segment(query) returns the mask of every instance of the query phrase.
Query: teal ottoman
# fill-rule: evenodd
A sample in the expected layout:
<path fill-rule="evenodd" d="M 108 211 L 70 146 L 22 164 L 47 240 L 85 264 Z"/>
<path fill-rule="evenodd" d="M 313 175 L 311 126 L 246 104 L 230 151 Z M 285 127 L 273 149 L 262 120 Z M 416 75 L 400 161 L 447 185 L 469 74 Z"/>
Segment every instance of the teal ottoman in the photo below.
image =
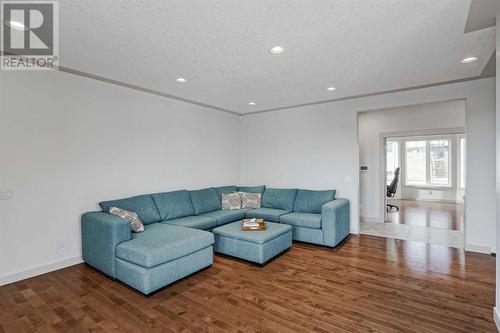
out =
<path fill-rule="evenodd" d="M 220 253 L 250 261 L 260 264 L 263 264 L 270 259 L 291 247 L 292 243 L 292 227 L 288 225 L 269 222 L 266 221 L 266 229 L 262 231 L 241 231 L 241 221 L 238 221 L 218 227 L 212 230 L 215 237 L 214 251 Z"/>

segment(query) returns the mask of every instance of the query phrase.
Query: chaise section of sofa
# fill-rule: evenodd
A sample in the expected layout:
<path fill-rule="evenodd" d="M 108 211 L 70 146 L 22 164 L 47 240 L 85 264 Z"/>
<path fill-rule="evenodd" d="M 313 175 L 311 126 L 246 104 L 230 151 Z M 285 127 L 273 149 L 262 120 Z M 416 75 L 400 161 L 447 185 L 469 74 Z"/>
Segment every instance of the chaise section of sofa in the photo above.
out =
<path fill-rule="evenodd" d="M 133 233 L 130 240 L 120 243 L 116 248 L 116 278 L 122 281 L 145 294 L 150 293 L 212 264 L 213 260 L 213 248 L 214 238 L 213 234 L 205 231 L 159 223 L 146 225 L 144 233 Z"/>
<path fill-rule="evenodd" d="M 213 248 L 214 238 L 212 233 L 189 227 L 188 218 L 193 224 L 195 219 L 208 220 L 211 227 L 215 226 L 215 219 L 206 218 L 189 215 L 195 214 L 188 191 L 175 191 L 173 192 L 150 195 L 145 195 L 124 199 L 101 202 L 102 212 L 90 212 L 82 215 L 82 251 L 84 260 L 90 265 L 142 292 L 148 294 L 175 281 L 212 264 L 213 260 Z M 126 220 L 108 213 L 109 209 L 115 206 L 136 212 L 145 225 L 145 231 L 140 233 L 131 233 L 130 223 Z M 175 222 L 184 219 L 183 226 L 175 225 Z"/>

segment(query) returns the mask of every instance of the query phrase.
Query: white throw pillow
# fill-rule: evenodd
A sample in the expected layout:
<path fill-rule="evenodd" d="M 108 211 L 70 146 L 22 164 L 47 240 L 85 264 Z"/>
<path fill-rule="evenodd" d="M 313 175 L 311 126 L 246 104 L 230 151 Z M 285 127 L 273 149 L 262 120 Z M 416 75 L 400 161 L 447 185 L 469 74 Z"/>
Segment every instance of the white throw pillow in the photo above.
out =
<path fill-rule="evenodd" d="M 143 232 L 144 230 L 144 226 L 142 222 L 136 213 L 120 208 L 116 207 L 112 207 L 108 210 L 110 214 L 118 216 L 125 219 L 129 221 L 131 226 L 131 230 L 134 232 Z"/>
<path fill-rule="evenodd" d="M 261 207 L 261 194 L 259 193 L 239 192 L 241 198 L 242 206 L 241 208 L 252 208 L 256 209 Z"/>
<path fill-rule="evenodd" d="M 222 194 L 222 208 L 223 210 L 227 210 L 240 209 L 241 207 L 241 198 L 238 192 L 233 192 L 235 193 L 226 194 Z"/>

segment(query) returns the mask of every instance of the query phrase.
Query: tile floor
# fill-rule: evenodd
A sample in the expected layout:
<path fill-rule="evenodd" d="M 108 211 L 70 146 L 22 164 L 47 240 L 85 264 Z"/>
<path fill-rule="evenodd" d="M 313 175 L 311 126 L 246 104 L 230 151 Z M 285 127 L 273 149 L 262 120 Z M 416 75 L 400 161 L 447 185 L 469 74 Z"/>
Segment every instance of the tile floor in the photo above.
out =
<path fill-rule="evenodd" d="M 364 222 L 360 224 L 360 233 L 369 235 L 406 240 L 429 243 L 437 245 L 442 245 L 462 249 L 464 246 L 464 234 L 460 231 L 437 228 L 390 223 L 372 223 Z"/>
<path fill-rule="evenodd" d="M 416 241 L 457 248 L 464 249 L 464 213 L 463 204 L 458 204 L 434 202 L 428 202 L 404 200 L 391 200 L 391 203 L 395 204 L 401 209 L 398 211 L 392 211 L 388 213 L 388 221 L 384 223 L 361 222 L 360 227 L 360 233 L 370 235 L 396 239 Z"/>

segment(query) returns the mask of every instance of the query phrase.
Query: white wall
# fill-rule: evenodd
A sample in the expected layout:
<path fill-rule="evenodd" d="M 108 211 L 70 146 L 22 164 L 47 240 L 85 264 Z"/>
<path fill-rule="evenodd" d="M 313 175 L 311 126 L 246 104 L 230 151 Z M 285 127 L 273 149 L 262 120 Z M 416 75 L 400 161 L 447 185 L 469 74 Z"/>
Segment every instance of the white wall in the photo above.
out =
<path fill-rule="evenodd" d="M 251 115 L 243 117 L 241 172 L 241 182 L 249 184 L 265 183 L 271 186 L 317 188 L 337 188 L 339 197 L 348 198 L 351 202 L 351 230 L 356 233 L 358 226 L 358 157 L 357 112 L 370 110 L 444 101 L 458 99 L 465 99 L 467 136 L 467 176 L 466 203 L 467 207 L 466 224 L 466 248 L 478 251 L 496 251 L 495 236 L 495 185 L 493 180 L 495 176 L 495 78 L 484 79 L 426 88 L 327 103 Z"/>
<path fill-rule="evenodd" d="M 337 190 L 337 197 L 348 198 L 351 202 L 351 219 L 357 221 L 357 178 L 356 171 L 358 167 L 357 148 L 357 116 L 355 112 L 351 112 L 341 109 L 332 108 L 329 103 L 313 106 L 252 115 L 243 117 L 242 139 L 241 184 L 257 185 L 262 183 L 272 187 L 283 187 L 317 189 L 327 189 L 332 188 Z M 351 229 L 356 232 L 356 225 L 351 225 Z"/>
<path fill-rule="evenodd" d="M 381 134 L 400 132 L 410 132 L 452 128 L 465 128 L 465 99 L 444 102 L 406 106 L 359 113 L 359 139 L 360 165 L 368 165 L 368 171 L 360 173 L 360 216 L 368 221 L 383 221 L 380 210 L 383 192 L 380 188 L 381 145 L 382 141 Z M 403 199 L 427 198 L 431 199 L 437 196 L 451 200 L 457 200 L 456 187 L 448 191 L 438 190 L 433 190 L 433 196 L 427 196 L 427 191 L 420 189 L 405 187 L 401 177 L 399 185 L 399 190 Z M 453 161 L 452 166 L 456 167 L 456 161 Z M 400 149 L 400 158 L 402 159 L 401 153 L 404 149 Z M 457 181 L 453 180 L 452 184 L 456 185 Z M 400 175 L 404 177 L 404 169 Z"/>
<path fill-rule="evenodd" d="M 60 72 L 2 72 L 0 74 L 0 191 L 12 190 L 13 200 L 0 201 L 0 282 L 11 279 L 10 275 L 65 260 L 81 257 L 80 213 L 98 208 L 97 203 L 102 200 L 176 189 L 195 189 L 200 187 L 239 183 L 240 120 L 237 116 Z M 56 250 L 56 240 L 65 240 L 64 249 Z"/>

